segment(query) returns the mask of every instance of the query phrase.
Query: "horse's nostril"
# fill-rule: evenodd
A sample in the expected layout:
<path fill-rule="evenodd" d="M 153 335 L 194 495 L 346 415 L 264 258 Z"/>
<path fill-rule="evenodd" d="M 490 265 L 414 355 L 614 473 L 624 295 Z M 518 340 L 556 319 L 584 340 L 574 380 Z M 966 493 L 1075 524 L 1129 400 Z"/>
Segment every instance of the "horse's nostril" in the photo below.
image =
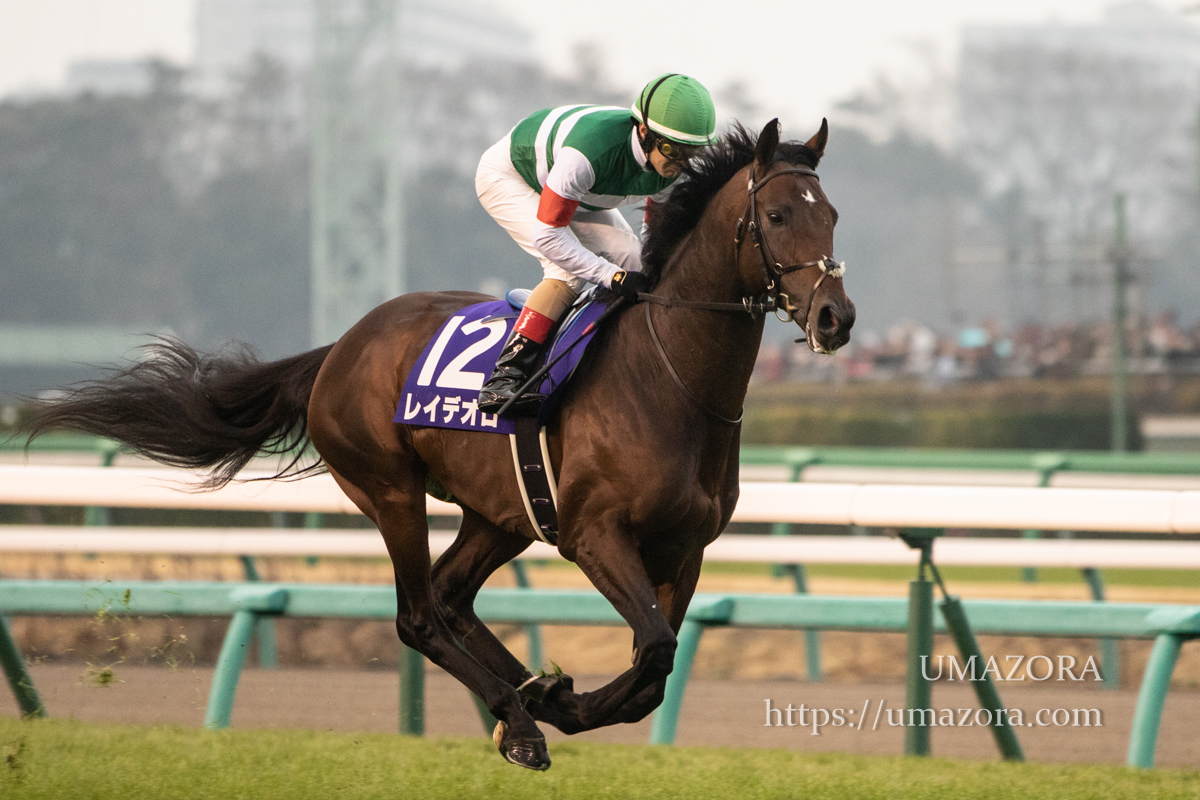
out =
<path fill-rule="evenodd" d="M 824 335 L 832 335 L 837 332 L 839 323 L 838 318 L 831 305 L 826 305 L 821 308 L 818 314 L 817 325 L 819 331 Z"/>

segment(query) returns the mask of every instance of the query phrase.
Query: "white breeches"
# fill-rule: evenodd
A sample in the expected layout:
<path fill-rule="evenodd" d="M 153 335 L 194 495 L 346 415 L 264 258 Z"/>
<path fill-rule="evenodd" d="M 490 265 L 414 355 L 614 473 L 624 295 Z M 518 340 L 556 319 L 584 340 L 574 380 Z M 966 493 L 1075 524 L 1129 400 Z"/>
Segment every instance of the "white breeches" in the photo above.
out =
<path fill-rule="evenodd" d="M 532 243 L 532 234 L 541 196 L 530 187 L 511 164 L 509 136 L 505 137 L 485 152 L 478 167 L 476 178 L 476 190 L 482 206 L 509 234 L 518 245 L 541 262 L 545 277 L 565 282 L 576 292 L 581 291 L 586 281 L 562 268 L 541 254 Z M 628 271 L 641 271 L 641 242 L 630 226 L 617 210 L 588 211 L 581 208 L 574 215 L 568 226 L 584 247 Z"/>

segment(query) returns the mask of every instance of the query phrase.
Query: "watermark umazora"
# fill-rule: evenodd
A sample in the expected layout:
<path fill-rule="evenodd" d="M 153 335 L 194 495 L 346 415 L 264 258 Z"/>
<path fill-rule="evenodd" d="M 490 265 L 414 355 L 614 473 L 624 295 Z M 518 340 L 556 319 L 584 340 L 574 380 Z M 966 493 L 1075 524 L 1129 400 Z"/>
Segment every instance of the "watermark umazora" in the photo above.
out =
<path fill-rule="evenodd" d="M 1043 708 L 1028 712 L 1020 708 L 1003 708 L 995 710 L 984 708 L 887 708 L 887 700 L 878 700 L 871 714 L 872 701 L 867 698 L 861 710 L 849 708 L 810 708 L 804 704 L 779 706 L 768 697 L 765 702 L 766 727 L 795 727 L 808 729 L 813 736 L 821 736 L 823 728 L 844 728 L 861 732 L 866 725 L 870 731 L 878 730 L 881 723 L 894 727 L 1103 727 L 1103 711 L 1098 708 Z"/>
<path fill-rule="evenodd" d="M 1026 655 L 1007 655 L 1002 658 L 1006 665 L 1002 670 L 995 656 L 990 657 L 980 671 L 977 657 L 972 655 L 964 664 L 954 655 L 936 657 L 937 671 L 933 675 L 929 656 L 922 654 L 920 658 L 922 677 L 928 681 L 940 680 L 943 676 L 943 664 L 946 659 L 949 664 L 946 674 L 946 681 L 985 681 L 989 676 L 995 681 L 1024 681 L 1028 678 L 1039 683 L 1052 678 L 1056 681 L 1085 681 L 1090 672 L 1093 681 L 1103 681 L 1093 656 L 1089 656 L 1077 675 L 1075 671 L 1077 659 L 1069 655 L 1057 655 L 1057 671 L 1050 656 L 1036 655 L 1027 659 Z"/>

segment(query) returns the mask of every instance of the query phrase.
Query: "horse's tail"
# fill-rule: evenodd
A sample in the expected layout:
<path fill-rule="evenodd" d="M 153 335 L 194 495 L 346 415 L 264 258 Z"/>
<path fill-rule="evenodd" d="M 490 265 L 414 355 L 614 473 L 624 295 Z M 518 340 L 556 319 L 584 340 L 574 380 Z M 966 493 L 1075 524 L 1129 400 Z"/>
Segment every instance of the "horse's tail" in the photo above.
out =
<path fill-rule="evenodd" d="M 107 378 L 73 385 L 57 398 L 40 402 L 40 409 L 21 429 L 31 439 L 51 429 L 65 428 L 110 438 L 145 456 L 168 465 L 209 471 L 204 488 L 218 488 L 226 484 L 258 453 L 281 455 L 285 458 L 274 477 L 295 477 L 321 470 L 321 461 L 307 455 L 307 408 L 316 376 L 332 345 L 278 361 L 262 363 L 246 346 L 234 345 L 212 354 L 201 354 L 176 339 L 164 338 L 144 347 L 146 358 L 126 369 L 115 369 Z"/>

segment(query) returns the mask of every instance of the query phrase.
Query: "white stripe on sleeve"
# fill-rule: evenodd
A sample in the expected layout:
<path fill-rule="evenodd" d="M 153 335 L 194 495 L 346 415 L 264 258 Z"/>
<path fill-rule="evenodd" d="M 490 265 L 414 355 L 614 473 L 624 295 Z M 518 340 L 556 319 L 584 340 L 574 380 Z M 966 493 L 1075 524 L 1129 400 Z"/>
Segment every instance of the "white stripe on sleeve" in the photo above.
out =
<path fill-rule="evenodd" d="M 537 177 L 540 185 L 545 186 L 549 169 L 546 149 L 550 134 L 558 120 L 564 115 L 574 110 L 585 107 L 578 105 L 573 106 L 565 106 L 553 109 L 542 122 L 535 137 L 534 146 L 536 162 Z"/>
<path fill-rule="evenodd" d="M 583 153 L 572 147 L 563 147 L 555 154 L 555 162 L 543 185 L 565 199 L 580 201 L 587 195 L 594 184 L 596 178 L 593 166 Z"/>

